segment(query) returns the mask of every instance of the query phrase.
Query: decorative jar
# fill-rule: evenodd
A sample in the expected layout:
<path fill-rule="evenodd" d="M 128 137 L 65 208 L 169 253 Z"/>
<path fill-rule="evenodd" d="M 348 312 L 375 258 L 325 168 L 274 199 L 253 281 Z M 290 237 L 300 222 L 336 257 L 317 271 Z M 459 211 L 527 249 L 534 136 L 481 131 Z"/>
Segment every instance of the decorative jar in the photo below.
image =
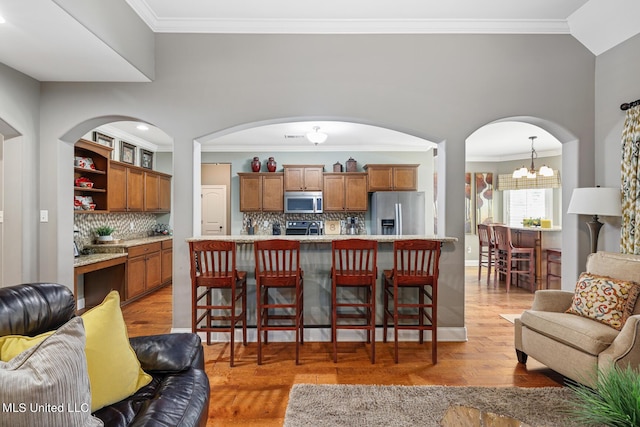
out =
<path fill-rule="evenodd" d="M 267 168 L 269 172 L 275 172 L 275 171 L 277 167 L 277 163 L 274 159 L 274 157 L 269 157 L 268 160 L 267 164 Z"/>
<path fill-rule="evenodd" d="M 259 172 L 261 168 L 261 163 L 258 157 L 253 157 L 253 159 L 251 163 L 251 167 L 253 172 Z"/>

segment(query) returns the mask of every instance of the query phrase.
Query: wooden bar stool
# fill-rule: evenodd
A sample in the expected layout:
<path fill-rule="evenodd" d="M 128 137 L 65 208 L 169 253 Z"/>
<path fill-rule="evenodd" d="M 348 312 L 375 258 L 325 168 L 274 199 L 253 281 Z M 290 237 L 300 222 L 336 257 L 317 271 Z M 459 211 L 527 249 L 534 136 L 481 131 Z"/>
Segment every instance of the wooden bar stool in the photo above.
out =
<path fill-rule="evenodd" d="M 377 242 L 372 240 L 354 239 L 332 241 L 332 334 L 334 362 L 337 362 L 337 329 L 365 329 L 367 334 L 367 343 L 371 343 L 371 364 L 375 363 L 375 320 L 376 312 L 375 307 L 377 271 Z M 359 319 L 364 320 L 365 324 L 352 322 L 344 323 L 338 323 L 342 319 L 348 320 Z M 364 293 L 363 298 L 358 298 L 353 293 Z"/>
<path fill-rule="evenodd" d="M 546 289 L 550 289 L 550 283 L 551 279 L 561 279 L 561 259 L 562 253 L 560 249 L 550 248 L 546 250 L 546 261 L 547 265 L 546 270 Z M 558 270 L 557 268 L 558 273 L 554 273 L 553 265 L 558 265 Z"/>
<path fill-rule="evenodd" d="M 193 333 L 206 332 L 207 336 L 207 344 L 211 345 L 211 332 L 228 332 L 230 336 L 230 366 L 234 367 L 234 356 L 235 330 L 238 323 L 242 322 L 242 335 L 243 345 L 247 344 L 246 314 L 247 298 L 246 271 L 236 271 L 236 242 L 224 241 L 196 241 L 189 243 L 191 266 L 192 296 L 192 329 Z M 238 301 L 240 301 L 240 312 L 238 312 Z M 214 296 L 214 290 L 219 292 Z"/>
<path fill-rule="evenodd" d="M 398 331 L 402 329 L 419 331 L 419 341 L 421 345 L 424 341 L 424 330 L 430 330 L 432 334 L 432 363 L 437 364 L 437 304 L 439 261 L 441 249 L 438 241 L 419 239 L 412 240 L 398 240 L 394 242 L 394 269 L 383 271 L 384 290 L 383 288 L 384 300 L 383 341 L 387 342 L 387 329 L 389 320 L 393 318 L 394 334 L 394 361 L 398 364 Z M 412 291 L 417 291 L 417 299 L 408 300 L 405 290 Z M 406 323 L 405 320 L 411 320 L 418 323 Z M 389 306 L 391 300 L 394 307 Z"/>
<path fill-rule="evenodd" d="M 254 241 L 255 260 L 256 266 L 257 323 L 258 365 L 262 364 L 262 342 L 264 333 L 264 343 L 268 344 L 268 331 L 294 331 L 296 344 L 296 364 L 299 364 L 300 344 L 304 343 L 303 330 L 304 325 L 303 306 L 303 272 L 300 266 L 300 242 L 292 240 L 273 240 Z M 277 295 L 269 296 L 278 290 Z"/>
<path fill-rule="evenodd" d="M 482 266 L 487 267 L 487 285 L 489 283 L 494 262 L 493 258 L 495 247 L 492 226 L 485 224 L 478 224 L 477 229 L 479 241 L 479 251 L 478 255 L 479 259 L 478 272 L 478 280 L 480 282 Z"/>
<path fill-rule="evenodd" d="M 522 275 L 527 275 L 531 291 L 534 292 L 536 287 L 535 276 L 535 249 L 531 247 L 517 247 L 513 245 L 511 237 L 511 231 L 509 227 L 502 225 L 493 225 L 496 249 L 494 277 L 497 281 L 498 274 L 504 274 L 506 282 L 506 291 L 509 292 L 513 274 Z M 522 267 L 526 264 L 526 268 Z"/>

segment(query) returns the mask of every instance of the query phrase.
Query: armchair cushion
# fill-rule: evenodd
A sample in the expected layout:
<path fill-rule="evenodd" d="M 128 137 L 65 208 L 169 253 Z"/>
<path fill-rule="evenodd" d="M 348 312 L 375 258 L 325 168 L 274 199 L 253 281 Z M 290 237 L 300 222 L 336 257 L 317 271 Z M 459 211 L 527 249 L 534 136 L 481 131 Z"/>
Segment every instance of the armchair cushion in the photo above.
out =
<path fill-rule="evenodd" d="M 618 331 L 602 323 L 596 322 L 588 318 L 565 313 L 549 312 L 530 310 L 525 310 L 521 317 L 521 321 L 526 327 L 543 335 L 592 355 L 597 355 L 611 345 L 619 333 Z"/>
<path fill-rule="evenodd" d="M 640 286 L 633 282 L 582 272 L 576 285 L 572 304 L 567 313 L 573 314 L 589 318 L 605 324 L 619 331 L 627 319 L 633 312 L 640 290 Z"/>

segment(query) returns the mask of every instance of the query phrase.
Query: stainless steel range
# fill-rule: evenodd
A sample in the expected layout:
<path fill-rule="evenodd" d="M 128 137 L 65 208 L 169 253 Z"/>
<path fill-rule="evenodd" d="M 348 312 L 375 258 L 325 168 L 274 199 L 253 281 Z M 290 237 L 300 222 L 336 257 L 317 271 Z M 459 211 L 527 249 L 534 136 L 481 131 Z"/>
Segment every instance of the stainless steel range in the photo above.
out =
<path fill-rule="evenodd" d="M 287 221 L 286 226 L 285 235 L 320 235 L 324 234 L 324 221 Z"/>

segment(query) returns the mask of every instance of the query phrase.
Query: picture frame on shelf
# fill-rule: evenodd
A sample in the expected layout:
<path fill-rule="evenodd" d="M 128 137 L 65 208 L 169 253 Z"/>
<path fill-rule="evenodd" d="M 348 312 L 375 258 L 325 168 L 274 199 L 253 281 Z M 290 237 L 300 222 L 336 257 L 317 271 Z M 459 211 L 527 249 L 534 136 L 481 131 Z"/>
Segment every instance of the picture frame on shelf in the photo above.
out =
<path fill-rule="evenodd" d="M 113 144 L 114 138 L 99 132 L 95 131 L 94 130 L 92 137 L 93 141 L 94 141 L 99 144 L 107 146 L 111 148 L 113 148 Z"/>
<path fill-rule="evenodd" d="M 136 146 L 128 143 L 124 141 L 121 141 L 120 154 L 120 160 L 121 162 L 133 165 L 135 164 Z"/>
<path fill-rule="evenodd" d="M 140 166 L 143 168 L 149 169 L 153 169 L 153 152 L 148 150 L 142 149 L 140 149 L 141 155 Z"/>

